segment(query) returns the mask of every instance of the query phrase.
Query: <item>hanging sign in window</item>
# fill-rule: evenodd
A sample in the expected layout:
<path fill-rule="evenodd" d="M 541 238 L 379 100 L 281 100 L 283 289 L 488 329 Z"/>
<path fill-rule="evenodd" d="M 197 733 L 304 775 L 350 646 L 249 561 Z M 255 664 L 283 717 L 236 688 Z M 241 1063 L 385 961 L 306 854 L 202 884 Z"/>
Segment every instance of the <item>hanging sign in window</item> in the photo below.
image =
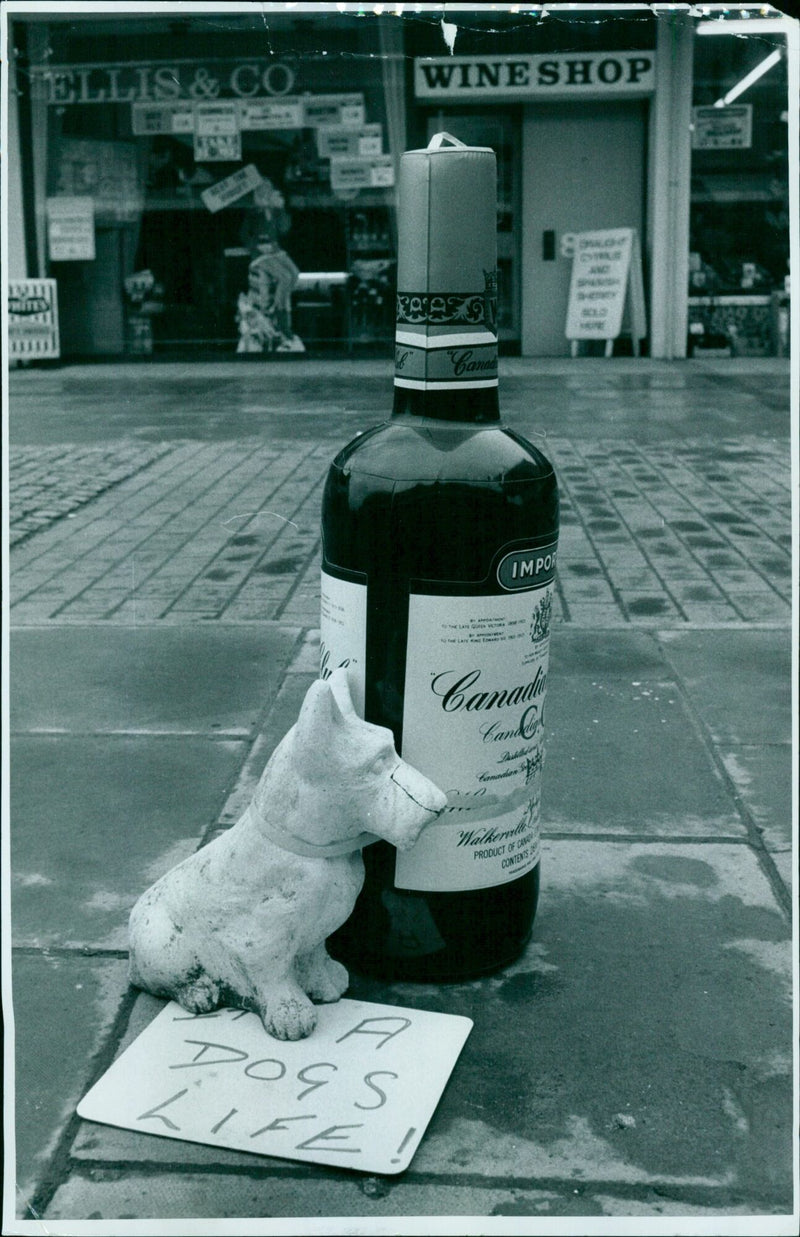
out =
<path fill-rule="evenodd" d="M 241 134 L 204 135 L 195 133 L 194 138 L 194 157 L 196 162 L 211 162 L 215 161 L 230 162 L 239 161 L 242 157 Z"/>
<path fill-rule="evenodd" d="M 219 136 L 236 134 L 239 130 L 238 105 L 233 101 L 221 101 L 219 102 L 197 104 L 195 108 L 195 133 L 205 136 Z"/>
<path fill-rule="evenodd" d="M 389 187 L 394 184 L 394 164 L 390 155 L 367 158 L 332 157 L 330 161 L 331 177 L 331 188 L 335 193 L 352 191 L 364 188 L 376 188 Z"/>
<path fill-rule="evenodd" d="M 262 183 L 261 174 L 253 164 L 248 164 L 230 176 L 218 182 L 202 192 L 200 197 L 210 212 L 214 213 L 238 200 Z"/>
<path fill-rule="evenodd" d="M 132 133 L 138 136 L 147 135 L 183 133 L 193 133 L 195 128 L 194 105 L 190 102 L 157 104 L 145 103 L 134 103 L 132 107 Z"/>
<path fill-rule="evenodd" d="M 692 144 L 693 149 L 741 149 L 750 148 L 752 144 L 752 120 L 753 108 L 751 104 L 731 105 L 720 108 L 712 106 L 693 107 Z"/>
<path fill-rule="evenodd" d="M 285 98 L 278 99 L 258 100 L 242 100 L 239 105 L 239 125 L 242 130 L 273 130 L 296 129 L 303 127 L 304 117 L 303 101 L 299 97 Z"/>
<path fill-rule="evenodd" d="M 242 158 L 242 146 L 237 103 L 233 101 L 222 101 L 213 103 L 200 103 L 195 106 L 194 156 L 196 161 L 236 161 Z"/>
<path fill-rule="evenodd" d="M 95 235 L 94 202 L 91 196 L 58 196 L 48 198 L 46 204 L 48 245 L 50 261 L 91 261 L 95 259 Z"/>
<path fill-rule="evenodd" d="M 356 128 L 347 126 L 321 126 L 317 129 L 316 138 L 319 158 L 327 158 L 342 156 L 363 158 L 382 154 L 383 147 L 382 128 L 381 124 L 370 124 Z"/>
<path fill-rule="evenodd" d="M 317 127 L 321 125 L 335 125 L 356 127 L 365 125 L 365 106 L 363 94 L 329 95 L 320 94 L 303 96 L 304 115 L 303 120 L 304 127 Z"/>
<path fill-rule="evenodd" d="M 52 279 L 9 280 L 8 291 L 8 352 L 12 359 L 58 358 L 60 351 L 56 280 Z"/>

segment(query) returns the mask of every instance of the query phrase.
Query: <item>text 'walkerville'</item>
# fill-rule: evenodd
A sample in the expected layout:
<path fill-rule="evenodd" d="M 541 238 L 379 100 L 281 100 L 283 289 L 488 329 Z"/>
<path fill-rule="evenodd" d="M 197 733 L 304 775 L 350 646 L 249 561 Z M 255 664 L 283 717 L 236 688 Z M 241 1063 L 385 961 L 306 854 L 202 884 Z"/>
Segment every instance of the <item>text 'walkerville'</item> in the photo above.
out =
<path fill-rule="evenodd" d="M 498 830 L 492 827 L 484 831 L 478 830 L 462 830 L 459 835 L 458 846 L 475 846 L 486 845 L 506 839 L 517 837 L 529 829 L 529 822 L 526 816 L 515 827 L 507 830 Z"/>

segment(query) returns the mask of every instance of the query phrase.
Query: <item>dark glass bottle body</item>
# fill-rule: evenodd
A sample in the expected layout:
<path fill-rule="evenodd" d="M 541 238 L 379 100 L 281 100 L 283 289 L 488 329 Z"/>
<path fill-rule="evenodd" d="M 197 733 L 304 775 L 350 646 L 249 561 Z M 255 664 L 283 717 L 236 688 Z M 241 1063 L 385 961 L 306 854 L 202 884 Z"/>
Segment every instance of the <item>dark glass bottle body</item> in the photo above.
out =
<path fill-rule="evenodd" d="M 323 502 L 323 567 L 364 574 L 367 580 L 365 719 L 390 728 L 401 755 L 410 584 L 418 579 L 481 584 L 501 549 L 511 543 L 553 544 L 558 530 L 558 490 L 552 466 L 536 448 L 499 422 L 496 388 L 434 394 L 397 388 L 392 419 L 355 439 L 338 454 L 329 471 Z M 329 950 L 354 971 L 390 979 L 453 981 L 494 971 L 516 957 L 529 939 L 539 894 L 539 865 L 518 878 L 489 888 L 451 892 L 422 892 L 394 887 L 395 848 L 381 841 L 364 849 L 365 885 L 350 919 L 329 941 Z"/>

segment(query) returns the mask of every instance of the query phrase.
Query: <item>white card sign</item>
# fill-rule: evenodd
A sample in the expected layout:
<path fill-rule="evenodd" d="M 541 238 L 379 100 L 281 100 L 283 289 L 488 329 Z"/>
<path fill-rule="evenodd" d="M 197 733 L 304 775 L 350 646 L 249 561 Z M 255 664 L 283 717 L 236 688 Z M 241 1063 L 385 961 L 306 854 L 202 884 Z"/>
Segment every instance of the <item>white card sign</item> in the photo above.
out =
<path fill-rule="evenodd" d="M 343 125 L 331 126 L 327 125 L 321 126 L 316 130 L 317 150 L 320 158 L 329 158 L 339 156 L 363 158 L 382 154 L 382 124 L 376 123 L 357 128 Z"/>
<path fill-rule="evenodd" d="M 9 280 L 8 289 L 8 344 L 9 356 L 14 359 L 31 359 L 59 357 L 60 351 L 57 288 L 56 279 Z"/>
<path fill-rule="evenodd" d="M 298 97 L 283 97 L 276 99 L 240 100 L 239 105 L 239 122 L 241 130 L 280 130 L 301 128 L 303 124 L 303 101 Z"/>
<path fill-rule="evenodd" d="M 48 248 L 51 261 L 62 261 L 73 260 L 90 261 L 95 259 L 95 230 L 94 201 L 91 196 L 55 196 L 47 199 L 46 203 L 48 230 Z"/>
<path fill-rule="evenodd" d="M 352 158 L 344 156 L 335 156 L 330 158 L 330 167 L 331 187 L 334 193 L 347 192 L 364 188 L 374 188 L 391 187 L 394 183 L 394 165 L 391 155 L 377 155 L 370 158 Z"/>
<path fill-rule="evenodd" d="M 132 103 L 132 131 L 134 135 L 145 135 L 181 133 L 193 133 L 195 128 L 194 111 L 194 103 L 186 101 L 164 103 Z"/>
<path fill-rule="evenodd" d="M 195 110 L 195 133 L 206 136 L 217 136 L 233 134 L 239 132 L 239 119 L 236 101 L 221 101 L 217 102 L 197 104 Z"/>
<path fill-rule="evenodd" d="M 752 130 L 753 108 L 752 104 L 740 104 L 718 108 L 712 105 L 692 108 L 692 149 L 743 149 L 752 147 Z"/>
<path fill-rule="evenodd" d="M 318 1026 L 309 1038 L 286 1043 L 268 1036 L 256 1014 L 228 1009 L 197 1017 L 171 1002 L 111 1066 L 77 1106 L 81 1118 L 164 1137 L 372 1173 L 397 1174 L 408 1168 L 473 1024 L 469 1018 L 344 999 L 318 1008 Z"/>
<path fill-rule="evenodd" d="M 640 245 L 636 231 L 630 227 L 573 234 L 573 260 L 565 332 L 567 339 L 573 341 L 573 354 L 577 340 L 590 339 L 613 341 L 620 334 L 626 298 L 631 319 L 631 332 L 635 351 L 638 356 L 638 341 L 646 335 L 646 328 Z"/>
<path fill-rule="evenodd" d="M 214 213 L 238 200 L 256 188 L 262 183 L 262 178 L 257 168 L 252 164 L 248 164 L 231 175 L 211 186 L 199 195 L 209 211 Z"/>
<path fill-rule="evenodd" d="M 195 132 L 194 137 L 194 157 L 196 162 L 224 162 L 239 161 L 242 156 L 241 132 L 226 134 L 202 134 Z"/>
<path fill-rule="evenodd" d="M 359 127 L 365 125 L 365 103 L 363 94 L 338 95 L 334 94 L 326 95 L 303 95 L 304 116 L 303 121 L 305 127 L 316 127 L 320 125 L 349 126 Z"/>

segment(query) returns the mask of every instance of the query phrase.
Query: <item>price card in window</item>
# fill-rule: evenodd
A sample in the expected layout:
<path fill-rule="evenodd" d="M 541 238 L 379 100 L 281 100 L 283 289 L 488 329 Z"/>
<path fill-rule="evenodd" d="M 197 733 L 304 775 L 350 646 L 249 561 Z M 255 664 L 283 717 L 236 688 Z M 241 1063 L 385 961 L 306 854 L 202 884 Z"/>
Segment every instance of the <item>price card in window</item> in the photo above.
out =
<path fill-rule="evenodd" d="M 238 109 L 236 101 L 223 101 L 212 103 L 200 103 L 195 106 L 195 130 L 197 134 L 205 136 L 217 136 L 235 134 L 239 131 Z"/>
<path fill-rule="evenodd" d="M 394 172 L 394 166 L 390 156 L 386 156 L 379 159 L 377 158 L 372 161 L 370 181 L 372 187 L 388 187 L 394 185 L 395 181 Z"/>
<path fill-rule="evenodd" d="M 308 1038 L 288 1043 L 269 1037 L 257 1015 L 227 1008 L 198 1017 L 171 1002 L 118 1058 L 77 1106 L 82 1118 L 158 1136 L 373 1173 L 394 1174 L 405 1171 L 417 1149 L 473 1024 L 466 1017 L 350 1000 L 318 1006 L 318 1025 Z"/>

